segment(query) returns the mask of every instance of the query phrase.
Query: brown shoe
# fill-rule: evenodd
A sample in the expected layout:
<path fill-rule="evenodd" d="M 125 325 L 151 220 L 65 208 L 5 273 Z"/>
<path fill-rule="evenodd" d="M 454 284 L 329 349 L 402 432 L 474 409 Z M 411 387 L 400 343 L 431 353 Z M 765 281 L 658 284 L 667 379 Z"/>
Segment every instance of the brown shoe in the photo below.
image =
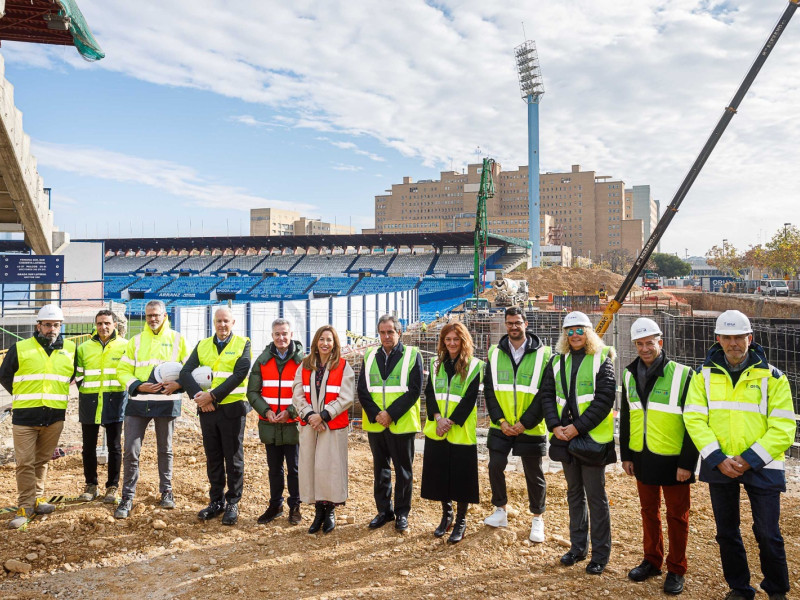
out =
<path fill-rule="evenodd" d="M 298 506 L 290 507 L 288 520 L 291 525 L 298 525 L 302 519 L 302 517 L 299 504 Z"/>

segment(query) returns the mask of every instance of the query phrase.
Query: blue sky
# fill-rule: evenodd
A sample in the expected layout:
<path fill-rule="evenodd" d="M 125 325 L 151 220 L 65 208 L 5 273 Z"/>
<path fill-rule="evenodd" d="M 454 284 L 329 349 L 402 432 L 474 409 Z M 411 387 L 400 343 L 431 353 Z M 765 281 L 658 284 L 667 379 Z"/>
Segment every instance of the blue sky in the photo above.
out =
<path fill-rule="evenodd" d="M 404 177 L 437 179 L 440 171 L 478 161 L 477 146 L 509 170 L 526 163 L 526 112 L 518 91 L 512 48 L 523 41 L 522 27 L 537 43 L 546 90 L 541 109 L 542 170 L 569 170 L 571 163 L 624 180 L 627 186 L 650 183 L 654 196 L 667 204 L 787 2 L 783 0 L 579 0 L 568 4 L 557 0 L 368 2 L 364 0 L 280 3 L 272 1 L 221 3 L 208 0 L 170 0 L 146 4 L 79 0 L 80 7 L 108 57 L 97 63 L 83 63 L 74 49 L 5 43 L 0 51 L 46 185 L 52 188 L 56 224 L 74 236 L 151 236 L 248 234 L 248 208 L 262 206 L 295 207 L 308 215 L 361 228 L 373 225 L 373 197 Z M 699 255 L 724 238 L 742 248 L 766 239 L 786 222 L 800 223 L 800 179 L 795 175 L 800 133 L 795 101 L 800 90 L 800 24 L 791 23 L 670 228 L 662 249 Z"/>

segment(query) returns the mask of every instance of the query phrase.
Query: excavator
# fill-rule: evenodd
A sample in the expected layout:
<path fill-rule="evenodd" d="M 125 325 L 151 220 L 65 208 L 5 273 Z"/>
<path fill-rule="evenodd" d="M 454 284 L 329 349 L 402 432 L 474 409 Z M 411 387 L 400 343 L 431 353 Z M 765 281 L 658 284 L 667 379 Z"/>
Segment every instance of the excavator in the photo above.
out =
<path fill-rule="evenodd" d="M 748 72 L 701 151 L 689 170 L 664 214 L 660 219 L 613 299 L 607 306 L 595 330 L 601 336 L 605 333 L 649 259 L 693 184 L 737 110 L 741 102 L 797 9 L 800 0 L 789 0 L 789 4 L 784 11 Z"/>

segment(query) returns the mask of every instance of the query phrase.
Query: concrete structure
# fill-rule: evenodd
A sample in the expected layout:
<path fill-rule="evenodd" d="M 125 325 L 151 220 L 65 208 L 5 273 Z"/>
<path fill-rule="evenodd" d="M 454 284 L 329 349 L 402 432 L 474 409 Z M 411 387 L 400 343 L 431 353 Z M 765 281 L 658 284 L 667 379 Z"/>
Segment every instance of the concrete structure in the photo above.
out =
<path fill-rule="evenodd" d="M 356 232 L 352 227 L 328 223 L 320 220 L 301 216 L 300 212 L 272 208 L 250 209 L 250 236 L 257 236 L 314 235 L 328 234 L 337 235 L 349 235 Z"/>
<path fill-rule="evenodd" d="M 572 250 L 570 246 L 556 245 L 543 245 L 541 248 L 542 255 L 541 260 L 541 266 L 557 266 L 568 267 L 572 266 Z"/>
<path fill-rule="evenodd" d="M 570 172 L 544 173 L 539 176 L 540 210 L 540 244 L 570 246 L 574 256 L 582 256 L 598 260 L 611 250 L 625 250 L 634 256 L 638 255 L 645 241 L 642 220 L 626 218 L 624 203 L 624 181 L 598 175 L 593 171 L 581 171 L 579 165 L 573 165 Z M 442 172 L 440 180 L 413 181 L 405 176 L 402 183 L 393 185 L 386 193 L 375 197 L 375 233 L 431 233 L 473 230 L 481 165 L 468 165 L 466 173 Z M 495 196 L 487 201 L 489 231 L 498 235 L 527 239 L 529 225 L 528 214 L 528 168 L 524 166 L 515 171 L 505 171 L 496 163 L 495 182 Z"/>

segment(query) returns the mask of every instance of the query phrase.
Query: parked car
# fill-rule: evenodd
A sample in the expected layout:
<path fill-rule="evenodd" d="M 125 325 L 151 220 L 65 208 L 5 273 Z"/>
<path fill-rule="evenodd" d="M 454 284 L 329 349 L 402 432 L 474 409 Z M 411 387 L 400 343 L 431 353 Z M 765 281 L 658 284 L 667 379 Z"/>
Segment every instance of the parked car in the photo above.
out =
<path fill-rule="evenodd" d="M 789 296 L 789 289 L 785 280 L 764 280 L 759 287 L 759 291 L 761 295 L 770 296 Z"/>

